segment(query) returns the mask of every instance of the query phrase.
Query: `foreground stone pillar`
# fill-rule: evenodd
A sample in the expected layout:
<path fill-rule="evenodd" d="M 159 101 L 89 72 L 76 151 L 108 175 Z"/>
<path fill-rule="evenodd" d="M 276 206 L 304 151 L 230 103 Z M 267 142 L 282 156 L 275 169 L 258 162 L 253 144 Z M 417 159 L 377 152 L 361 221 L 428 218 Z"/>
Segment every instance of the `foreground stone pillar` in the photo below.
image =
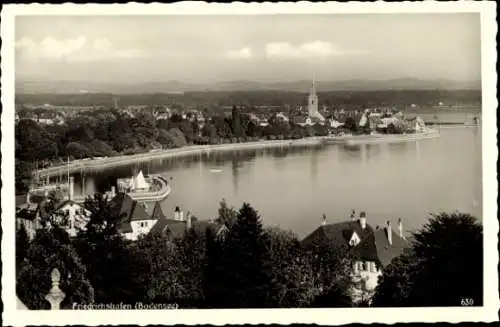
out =
<path fill-rule="evenodd" d="M 51 306 L 51 310 L 59 310 L 61 302 L 63 301 L 65 297 L 65 293 L 59 288 L 60 278 L 61 277 L 60 273 L 57 268 L 54 268 L 51 273 L 52 287 L 48 294 L 46 295 L 45 299 L 49 302 Z"/>

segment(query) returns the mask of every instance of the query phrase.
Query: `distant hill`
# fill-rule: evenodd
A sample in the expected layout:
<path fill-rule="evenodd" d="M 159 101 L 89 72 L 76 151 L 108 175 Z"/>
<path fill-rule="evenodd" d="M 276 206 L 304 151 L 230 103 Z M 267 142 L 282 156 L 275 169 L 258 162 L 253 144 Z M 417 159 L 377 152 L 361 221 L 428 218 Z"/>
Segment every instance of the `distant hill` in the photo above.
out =
<path fill-rule="evenodd" d="M 105 83 L 98 83 L 74 81 L 16 81 L 16 94 L 45 93 L 67 94 L 72 93 L 104 93 L 127 94 L 154 93 L 173 93 L 199 91 L 211 91 L 215 92 L 234 91 L 275 91 L 308 92 L 311 86 L 311 81 L 307 80 L 273 83 L 269 83 L 242 80 L 205 84 L 194 84 L 177 81 L 154 82 L 131 84 Z M 397 90 L 481 90 L 481 81 L 455 81 L 443 79 L 431 80 L 424 80 L 412 78 L 399 78 L 401 79 L 383 80 L 377 81 L 369 80 L 318 81 L 317 86 L 319 92 L 334 91 L 374 91 Z"/>

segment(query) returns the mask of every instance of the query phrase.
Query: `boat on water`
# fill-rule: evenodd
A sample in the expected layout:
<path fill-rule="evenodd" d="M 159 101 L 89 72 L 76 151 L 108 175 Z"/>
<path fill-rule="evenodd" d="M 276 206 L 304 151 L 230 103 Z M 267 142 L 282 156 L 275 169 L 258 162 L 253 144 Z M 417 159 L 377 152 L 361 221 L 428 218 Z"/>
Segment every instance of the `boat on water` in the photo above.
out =
<path fill-rule="evenodd" d="M 117 184 L 118 192 L 127 194 L 134 200 L 138 201 L 151 202 L 161 201 L 167 198 L 171 191 L 171 183 L 168 182 L 167 179 L 159 175 L 150 175 L 145 177 L 141 170 L 137 175 L 130 178 L 122 178 L 117 180 Z"/>

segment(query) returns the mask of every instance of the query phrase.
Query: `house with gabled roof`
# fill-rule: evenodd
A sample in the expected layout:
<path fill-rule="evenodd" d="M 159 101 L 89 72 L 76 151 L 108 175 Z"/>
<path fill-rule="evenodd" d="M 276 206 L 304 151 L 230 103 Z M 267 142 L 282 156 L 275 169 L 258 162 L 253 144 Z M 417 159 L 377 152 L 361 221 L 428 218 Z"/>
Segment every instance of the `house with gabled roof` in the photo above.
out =
<path fill-rule="evenodd" d="M 370 299 L 378 283 L 378 278 L 382 273 L 382 269 L 388 265 L 396 257 L 402 254 L 405 249 L 409 246 L 404 236 L 401 218 L 398 223 L 399 234 L 394 232 L 389 220 L 384 228 L 378 227 L 374 228 L 367 223 L 366 213 L 361 212 L 359 219 L 351 218 L 351 220 L 328 224 L 324 220 L 323 224 L 302 240 L 302 246 L 307 249 L 311 249 L 319 244 L 328 244 L 340 249 L 347 249 L 348 254 L 353 258 L 352 275 L 354 285 L 352 292 L 353 301 L 357 302 Z"/>
<path fill-rule="evenodd" d="M 30 204 L 32 205 L 28 205 L 21 207 L 16 207 L 16 230 L 24 228 L 30 240 L 32 240 L 35 236 L 37 229 L 41 228 L 40 222 L 37 218 L 38 205 L 34 204 Z"/>
<path fill-rule="evenodd" d="M 124 193 L 119 193 L 111 200 L 111 204 L 119 217 L 120 217 L 120 222 L 118 226 L 118 231 L 126 238 L 130 240 L 137 240 L 138 236 L 148 234 L 157 221 L 152 215 L 148 214 L 145 204 L 132 199 L 130 196 Z"/>
<path fill-rule="evenodd" d="M 47 218 L 56 219 L 58 226 L 65 230 L 72 237 L 76 236 L 79 230 L 84 230 L 90 218 L 90 212 L 81 204 L 69 199 L 48 206 L 50 200 L 45 199 L 37 203 L 28 203 L 18 207 L 16 211 L 16 226 L 19 230 L 23 225 L 30 239 L 33 239 L 37 230 L 42 228 L 42 220 L 47 220 L 48 226 L 50 226 L 50 222 Z"/>
<path fill-rule="evenodd" d="M 175 239 L 183 238 L 189 229 L 193 229 L 199 233 L 204 234 L 207 229 L 211 229 L 215 232 L 217 232 L 220 226 L 214 222 L 206 220 L 199 220 L 194 217 L 188 212 L 186 215 L 185 219 L 179 207 L 176 207 L 173 218 L 167 218 L 160 206 L 158 202 L 153 209 L 152 216 L 156 218 L 157 222 L 150 231 L 150 233 L 162 236 L 171 241 Z"/>

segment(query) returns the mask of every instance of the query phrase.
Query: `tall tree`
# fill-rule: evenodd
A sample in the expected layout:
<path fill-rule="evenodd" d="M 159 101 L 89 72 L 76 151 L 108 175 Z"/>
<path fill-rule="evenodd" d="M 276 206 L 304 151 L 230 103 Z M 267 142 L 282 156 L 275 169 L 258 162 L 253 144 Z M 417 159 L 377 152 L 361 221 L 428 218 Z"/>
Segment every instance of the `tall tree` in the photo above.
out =
<path fill-rule="evenodd" d="M 90 211 L 90 219 L 86 226 L 86 229 L 78 233 L 77 237 L 74 241 L 77 250 L 89 272 L 89 278 L 96 291 L 96 301 L 100 303 L 135 303 L 139 297 L 141 286 L 136 283 L 135 273 L 136 261 L 129 246 L 129 242 L 123 239 L 118 230 L 123 218 L 115 206 L 104 195 L 97 194 L 92 198 L 88 197 L 84 204 L 85 208 Z"/>
<path fill-rule="evenodd" d="M 241 116 L 239 108 L 237 106 L 233 106 L 232 109 L 232 113 L 231 117 L 232 121 L 232 132 L 235 137 L 240 137 L 244 136 L 241 120 Z"/>
<path fill-rule="evenodd" d="M 176 270 L 181 291 L 179 295 L 175 300 L 181 308 L 195 308 L 203 305 L 204 299 L 202 284 L 203 270 L 205 265 L 206 251 L 206 244 L 205 233 L 194 228 L 190 228 L 186 233 L 184 237 L 175 241 L 176 249 L 175 253 L 177 258 L 178 265 Z"/>
<path fill-rule="evenodd" d="M 311 305 L 314 307 L 348 307 L 352 306 L 351 291 L 353 285 L 350 267 L 352 267 L 351 258 L 346 248 L 337 246 L 339 244 L 332 244 L 328 243 L 317 244 L 309 253 L 313 268 L 315 278 L 315 285 L 319 290 Z"/>
<path fill-rule="evenodd" d="M 16 232 L 15 249 L 16 247 L 16 273 L 19 273 L 20 267 L 27 255 L 30 243 L 29 237 L 25 228 L 23 224 Z"/>
<path fill-rule="evenodd" d="M 149 235 L 142 237 L 131 245 L 131 256 L 133 259 L 134 269 L 130 270 L 130 281 L 129 285 L 134 285 L 134 296 L 137 302 L 152 303 L 176 303 L 182 293 L 181 285 L 179 281 L 179 274 L 180 270 L 179 261 L 176 254 L 177 249 L 173 243 L 167 241 L 160 235 Z"/>
<path fill-rule="evenodd" d="M 17 278 L 16 288 L 17 294 L 23 303 L 30 309 L 49 309 L 49 304 L 45 299 L 46 294 L 50 291 L 51 285 L 51 273 L 52 269 L 57 268 L 61 274 L 60 288 L 66 294 L 65 298 L 61 304 L 61 308 L 71 308 L 72 303 L 88 304 L 94 302 L 94 289 L 89 281 L 86 269 L 75 250 L 72 246 L 68 235 L 65 231 L 57 227 L 49 229 L 39 230 L 28 250 L 26 258 L 21 265 Z"/>
<path fill-rule="evenodd" d="M 222 199 L 220 202 L 220 205 L 218 211 L 218 216 L 215 220 L 217 223 L 228 228 L 229 229 L 236 223 L 237 219 L 238 213 L 233 207 L 229 207 L 226 200 Z"/>
<path fill-rule="evenodd" d="M 411 249 L 395 260 L 384 270 L 373 299 L 373 305 L 378 306 L 449 306 L 472 305 L 481 306 L 483 302 L 483 236 L 482 227 L 475 217 L 468 214 L 456 213 L 442 213 L 432 216 L 419 232 L 414 233 L 411 243 Z"/>
<path fill-rule="evenodd" d="M 237 220 L 230 230 L 226 239 L 222 241 L 214 241 L 213 236 L 208 239 L 208 264 L 217 267 L 204 281 L 205 285 L 212 283 L 206 290 L 206 296 L 209 306 L 228 308 L 250 308 L 275 307 L 277 303 L 277 289 L 271 266 L 272 262 L 263 234 L 262 223 L 258 214 L 248 203 L 244 203 L 238 214 Z"/>
<path fill-rule="evenodd" d="M 293 232 L 282 230 L 278 228 L 265 228 L 265 236 L 272 262 L 273 275 L 276 277 L 277 287 L 277 307 L 288 308 L 309 306 L 314 297 L 318 294 L 318 290 L 314 282 L 315 280 L 311 262 L 301 245 L 297 237 Z"/>

